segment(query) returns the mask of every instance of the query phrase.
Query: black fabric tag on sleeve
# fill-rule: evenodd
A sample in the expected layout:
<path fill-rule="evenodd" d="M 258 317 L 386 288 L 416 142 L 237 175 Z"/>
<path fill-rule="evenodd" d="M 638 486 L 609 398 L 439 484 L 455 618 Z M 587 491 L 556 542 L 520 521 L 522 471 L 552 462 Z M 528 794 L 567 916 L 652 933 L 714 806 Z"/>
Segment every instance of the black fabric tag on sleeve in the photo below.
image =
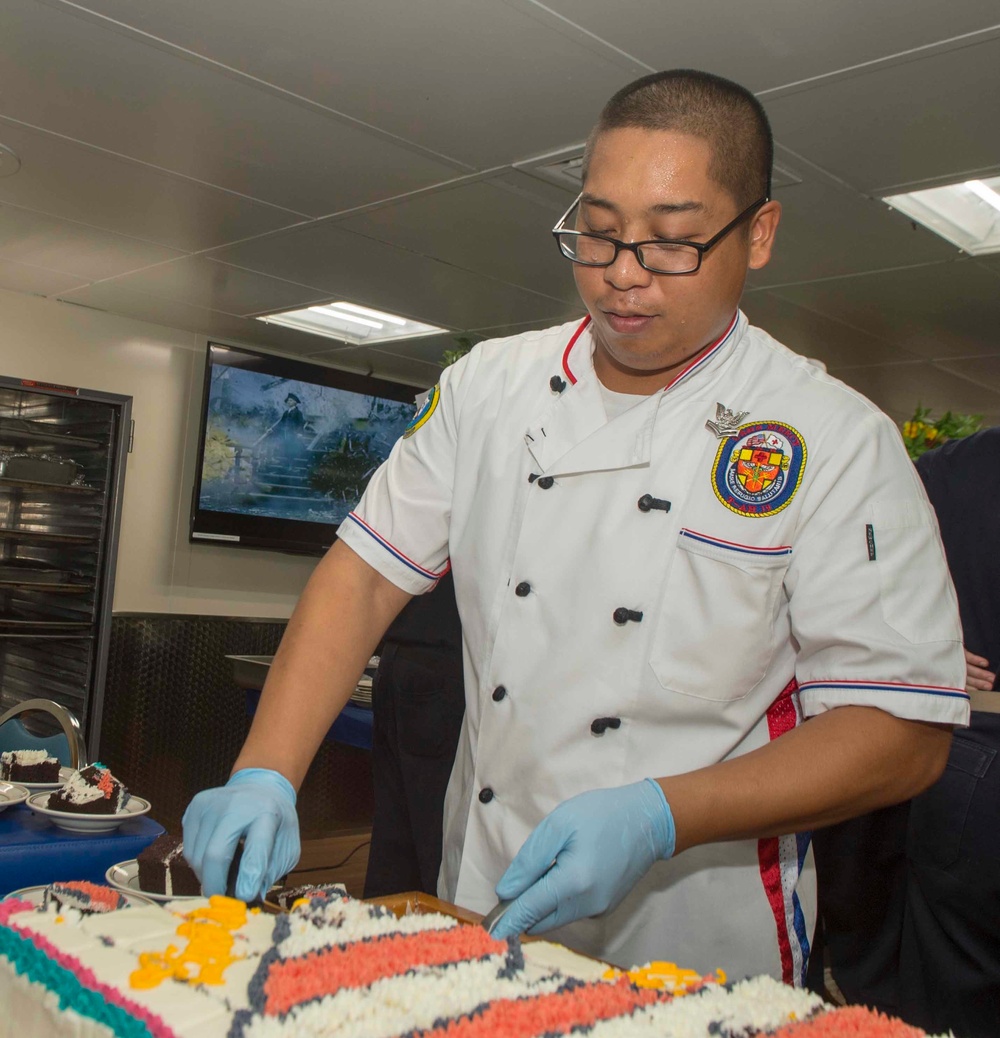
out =
<path fill-rule="evenodd" d="M 872 524 L 866 524 L 866 535 L 869 561 L 876 561 L 876 549 L 874 533 L 874 529 Z"/>

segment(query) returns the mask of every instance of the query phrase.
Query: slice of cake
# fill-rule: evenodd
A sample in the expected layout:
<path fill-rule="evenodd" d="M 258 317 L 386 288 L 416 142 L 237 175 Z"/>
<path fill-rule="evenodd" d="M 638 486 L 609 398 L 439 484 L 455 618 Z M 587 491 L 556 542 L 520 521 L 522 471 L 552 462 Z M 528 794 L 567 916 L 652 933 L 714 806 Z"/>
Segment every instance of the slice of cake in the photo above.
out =
<path fill-rule="evenodd" d="M 45 750 L 24 749 L 3 752 L 0 756 L 0 779 L 13 782 L 44 783 L 59 783 L 60 764 L 58 759 L 49 755 Z"/>
<path fill-rule="evenodd" d="M 137 856 L 139 889 L 144 892 L 173 896 L 201 896 L 201 882 L 183 855 L 182 837 L 165 833 L 159 837 Z"/>
<path fill-rule="evenodd" d="M 50 904 L 61 910 L 72 908 L 84 914 L 96 914 L 110 912 L 129 907 L 128 899 L 121 892 L 109 887 L 85 881 L 71 881 L 67 882 L 54 883 L 47 887 L 42 896 L 42 907 L 47 908 Z"/>
<path fill-rule="evenodd" d="M 98 762 L 85 767 L 71 777 L 67 783 L 48 797 L 47 808 L 51 810 L 81 814 L 97 814 L 106 815 L 115 814 L 123 809 L 129 798 L 129 793 L 121 782 L 115 778 L 107 768 Z"/>

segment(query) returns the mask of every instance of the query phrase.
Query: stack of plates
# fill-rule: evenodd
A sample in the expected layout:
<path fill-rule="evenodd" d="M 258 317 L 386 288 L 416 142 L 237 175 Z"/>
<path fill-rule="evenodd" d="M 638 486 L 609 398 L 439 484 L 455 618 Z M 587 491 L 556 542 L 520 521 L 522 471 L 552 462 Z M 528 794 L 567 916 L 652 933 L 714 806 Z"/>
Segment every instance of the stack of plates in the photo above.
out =
<path fill-rule="evenodd" d="M 354 694 L 350 697 L 350 702 L 360 706 L 371 707 L 372 703 L 372 692 L 373 678 L 366 672 L 360 679 L 356 687 Z"/>

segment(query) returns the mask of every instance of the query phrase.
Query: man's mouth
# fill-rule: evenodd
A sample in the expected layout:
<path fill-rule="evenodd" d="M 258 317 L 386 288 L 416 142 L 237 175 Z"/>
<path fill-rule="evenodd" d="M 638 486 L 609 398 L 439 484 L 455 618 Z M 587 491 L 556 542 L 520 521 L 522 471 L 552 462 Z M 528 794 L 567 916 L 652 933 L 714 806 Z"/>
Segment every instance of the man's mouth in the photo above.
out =
<path fill-rule="evenodd" d="M 609 325 L 616 333 L 627 334 L 639 332 L 645 329 L 653 319 L 653 315 L 649 315 L 630 311 L 620 311 L 606 310 L 604 312 Z"/>

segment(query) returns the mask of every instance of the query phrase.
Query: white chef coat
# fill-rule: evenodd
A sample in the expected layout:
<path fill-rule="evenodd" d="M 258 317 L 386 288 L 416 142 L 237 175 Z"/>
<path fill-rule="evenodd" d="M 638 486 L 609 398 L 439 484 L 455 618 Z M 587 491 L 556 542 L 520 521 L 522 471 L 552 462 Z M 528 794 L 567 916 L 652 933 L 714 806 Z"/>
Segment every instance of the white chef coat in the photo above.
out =
<path fill-rule="evenodd" d="M 871 403 L 737 315 L 727 333 L 667 386 L 608 422 L 592 360 L 594 341 L 587 321 L 484 343 L 448 369 L 338 535 L 384 576 L 411 593 L 426 592 L 452 562 L 464 641 L 467 711 L 446 801 L 440 896 L 483 913 L 494 905 L 496 883 L 532 829 L 559 803 L 580 792 L 690 771 L 755 749 L 810 716 L 845 703 L 875 706 L 902 717 L 955 724 L 969 721 L 958 611 L 931 509 L 893 423 Z M 655 865 L 616 910 L 554 932 L 555 940 L 624 966 L 667 957 L 703 972 L 722 966 L 731 977 L 762 973 L 802 983 L 816 907 L 808 835 L 704 845 Z M 737 414 L 715 432 L 721 406 Z"/>

